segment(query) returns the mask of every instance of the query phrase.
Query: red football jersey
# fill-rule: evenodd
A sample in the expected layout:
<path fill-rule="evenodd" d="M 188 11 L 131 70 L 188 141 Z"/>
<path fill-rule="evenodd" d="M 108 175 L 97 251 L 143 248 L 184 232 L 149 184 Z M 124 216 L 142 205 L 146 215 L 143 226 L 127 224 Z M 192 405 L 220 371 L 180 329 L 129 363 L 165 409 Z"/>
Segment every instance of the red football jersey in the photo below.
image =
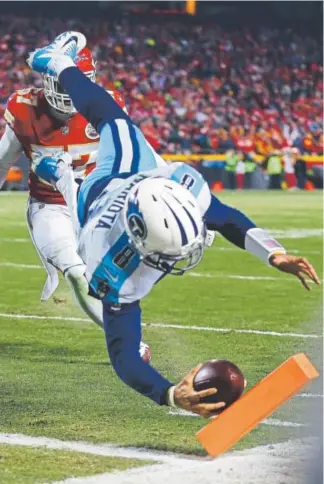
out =
<path fill-rule="evenodd" d="M 22 145 L 26 155 L 31 161 L 36 154 L 42 153 L 47 157 L 59 151 L 66 151 L 72 156 L 75 178 L 83 178 L 95 167 L 95 155 L 99 145 L 99 135 L 88 121 L 78 113 L 65 121 L 60 120 L 53 115 L 47 102 L 42 89 L 31 88 L 17 91 L 9 98 L 5 115 L 5 119 Z M 60 192 L 40 179 L 30 170 L 29 177 L 29 187 L 30 195 L 41 202 L 52 204 L 66 204 Z M 125 104 L 123 99 L 118 92 L 109 92 L 124 110 Z"/>

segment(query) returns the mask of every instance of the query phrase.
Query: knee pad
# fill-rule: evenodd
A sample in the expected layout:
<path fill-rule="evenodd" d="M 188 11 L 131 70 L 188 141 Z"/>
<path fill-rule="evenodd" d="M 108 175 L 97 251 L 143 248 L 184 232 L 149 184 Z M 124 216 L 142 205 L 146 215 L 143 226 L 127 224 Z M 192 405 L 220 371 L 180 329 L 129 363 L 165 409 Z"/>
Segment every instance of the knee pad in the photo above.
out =
<path fill-rule="evenodd" d="M 83 284 L 88 283 L 86 282 L 85 273 L 85 266 L 83 265 L 78 265 L 70 268 L 65 271 L 64 274 L 65 279 L 72 283 L 73 284 L 78 284 L 82 283 Z"/>

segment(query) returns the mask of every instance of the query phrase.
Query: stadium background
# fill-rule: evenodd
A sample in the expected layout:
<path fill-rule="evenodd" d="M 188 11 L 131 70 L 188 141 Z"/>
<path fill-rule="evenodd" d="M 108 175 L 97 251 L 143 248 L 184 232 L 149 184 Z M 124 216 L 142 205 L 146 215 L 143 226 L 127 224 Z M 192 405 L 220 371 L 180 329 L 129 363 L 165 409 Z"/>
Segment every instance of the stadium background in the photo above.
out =
<path fill-rule="evenodd" d="M 191 161 L 200 170 L 214 189 L 225 187 L 266 188 L 295 187 L 312 189 L 323 187 L 322 87 L 322 2 L 294 2 L 293 9 L 291 2 L 197 2 L 196 16 L 185 15 L 184 2 L 112 2 L 78 2 L 76 11 L 76 2 L 34 2 L 8 2 L 0 2 L 0 135 L 4 128 L 3 115 L 8 98 L 14 90 L 33 85 L 42 86 L 41 78 L 30 71 L 25 62 L 28 51 L 49 41 L 58 33 L 68 28 L 79 29 L 85 33 L 97 61 L 97 82 L 107 88 L 116 88 L 125 95 L 130 113 L 154 147 L 168 159 Z M 22 180 L 12 171 L 14 183 L 8 183 L 6 188 L 26 188 L 28 164 L 24 158 L 18 163 L 23 172 Z"/>

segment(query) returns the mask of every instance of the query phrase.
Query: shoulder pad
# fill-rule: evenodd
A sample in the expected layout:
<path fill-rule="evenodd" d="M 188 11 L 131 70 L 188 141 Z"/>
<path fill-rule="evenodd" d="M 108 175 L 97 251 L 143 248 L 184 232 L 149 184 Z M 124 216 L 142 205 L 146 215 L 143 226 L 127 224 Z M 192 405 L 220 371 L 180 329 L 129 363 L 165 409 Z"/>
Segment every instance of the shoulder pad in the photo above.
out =
<path fill-rule="evenodd" d="M 30 107 L 36 107 L 39 99 L 39 95 L 42 90 L 34 88 L 30 88 L 28 89 L 18 90 L 12 94 L 8 100 L 6 109 L 4 115 L 5 120 L 10 127 L 14 129 L 16 119 L 18 119 L 25 114 L 26 110 Z"/>

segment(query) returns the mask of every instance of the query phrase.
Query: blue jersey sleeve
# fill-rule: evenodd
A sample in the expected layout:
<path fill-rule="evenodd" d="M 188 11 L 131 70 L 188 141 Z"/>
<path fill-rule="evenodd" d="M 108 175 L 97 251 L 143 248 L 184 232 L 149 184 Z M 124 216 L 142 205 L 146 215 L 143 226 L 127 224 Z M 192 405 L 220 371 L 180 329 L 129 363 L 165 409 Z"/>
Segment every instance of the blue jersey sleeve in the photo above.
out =
<path fill-rule="evenodd" d="M 248 217 L 238 210 L 220 202 L 213 194 L 212 196 L 211 203 L 207 211 L 205 216 L 208 229 L 218 231 L 228 240 L 232 243 L 243 249 L 245 248 L 245 237 L 248 230 L 257 226 L 248 218 Z"/>
<path fill-rule="evenodd" d="M 115 310 L 107 304 L 103 304 L 104 327 L 106 338 L 107 347 L 112 364 L 117 374 L 122 381 L 144 396 L 148 397 L 160 405 L 167 404 L 166 398 L 168 388 L 173 385 L 172 383 L 161 375 L 151 366 L 143 361 L 139 353 L 139 347 L 141 339 L 141 311 L 139 302 L 123 305 L 120 309 Z"/>

